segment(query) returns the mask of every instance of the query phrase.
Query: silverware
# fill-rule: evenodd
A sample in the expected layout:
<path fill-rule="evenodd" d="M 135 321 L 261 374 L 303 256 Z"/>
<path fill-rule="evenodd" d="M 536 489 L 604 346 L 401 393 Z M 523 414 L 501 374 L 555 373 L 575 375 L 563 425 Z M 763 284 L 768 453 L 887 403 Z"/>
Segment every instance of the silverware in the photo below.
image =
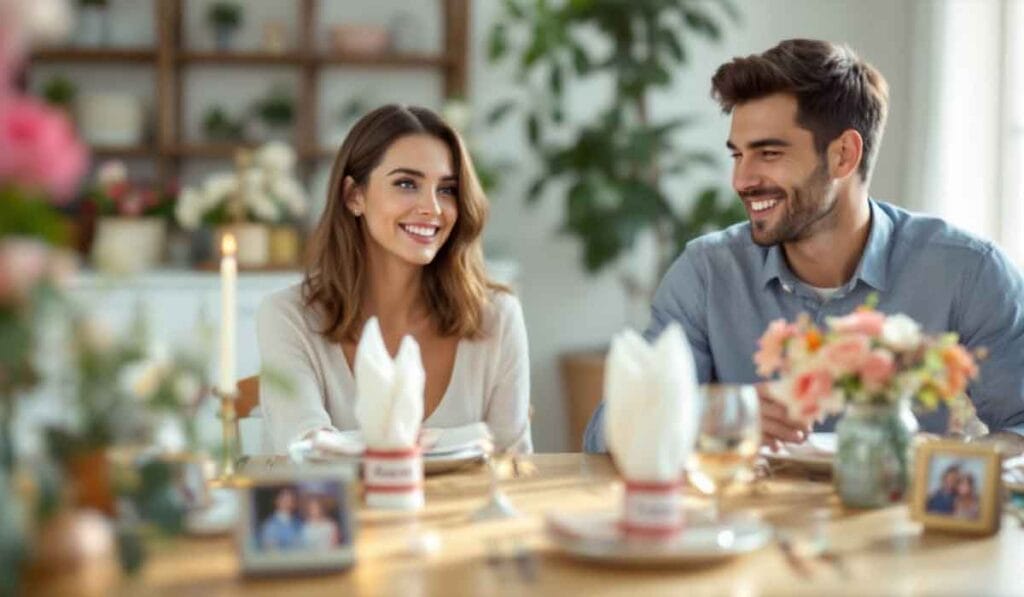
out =
<path fill-rule="evenodd" d="M 811 578 L 812 574 L 804 559 L 797 554 L 789 538 L 784 536 L 779 536 L 776 540 L 776 544 L 784 556 L 787 563 L 793 572 L 805 579 Z"/>

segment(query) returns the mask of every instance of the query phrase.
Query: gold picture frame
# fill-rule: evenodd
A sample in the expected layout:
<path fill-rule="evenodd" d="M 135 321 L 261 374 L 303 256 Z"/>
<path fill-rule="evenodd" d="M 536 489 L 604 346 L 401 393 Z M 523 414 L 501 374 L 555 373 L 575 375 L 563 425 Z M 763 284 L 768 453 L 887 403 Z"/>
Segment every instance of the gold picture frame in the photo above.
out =
<path fill-rule="evenodd" d="M 994 445 L 973 444 L 944 440 L 920 444 L 916 449 L 914 462 L 915 466 L 910 506 L 913 519 L 919 521 L 928 529 L 971 534 L 991 534 L 998 531 L 1002 512 L 1001 456 Z"/>

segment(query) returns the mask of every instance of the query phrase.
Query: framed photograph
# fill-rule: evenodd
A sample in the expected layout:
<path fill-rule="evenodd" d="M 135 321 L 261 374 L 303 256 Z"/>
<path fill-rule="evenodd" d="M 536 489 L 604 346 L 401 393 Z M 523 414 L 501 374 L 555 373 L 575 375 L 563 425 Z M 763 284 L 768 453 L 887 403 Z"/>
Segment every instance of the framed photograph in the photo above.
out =
<path fill-rule="evenodd" d="M 330 466 L 326 465 L 270 472 L 252 477 L 248 486 L 240 490 L 240 513 L 237 531 L 237 540 L 243 572 L 247 575 L 259 575 L 331 572 L 346 569 L 354 563 L 355 506 L 357 498 L 354 472 L 350 466 Z"/>
<path fill-rule="evenodd" d="M 969 444 L 950 441 L 936 441 L 921 444 L 916 449 L 914 478 L 911 507 L 913 517 L 927 528 L 955 532 L 989 534 L 996 532 L 999 527 L 1002 507 L 1001 472 L 1001 456 L 993 445 Z"/>

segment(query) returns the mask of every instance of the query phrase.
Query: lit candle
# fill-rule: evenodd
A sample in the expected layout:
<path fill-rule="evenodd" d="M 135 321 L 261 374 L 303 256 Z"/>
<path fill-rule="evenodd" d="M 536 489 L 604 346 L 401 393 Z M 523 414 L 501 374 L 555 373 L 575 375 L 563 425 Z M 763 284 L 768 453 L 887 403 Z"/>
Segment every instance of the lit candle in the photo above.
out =
<path fill-rule="evenodd" d="M 237 392 L 235 367 L 236 367 L 235 351 L 236 347 L 236 291 L 237 277 L 236 242 L 233 234 L 227 233 L 222 237 L 221 248 L 221 263 L 220 267 L 221 281 L 221 317 L 220 340 L 220 365 L 219 388 L 221 392 L 232 396 Z"/>

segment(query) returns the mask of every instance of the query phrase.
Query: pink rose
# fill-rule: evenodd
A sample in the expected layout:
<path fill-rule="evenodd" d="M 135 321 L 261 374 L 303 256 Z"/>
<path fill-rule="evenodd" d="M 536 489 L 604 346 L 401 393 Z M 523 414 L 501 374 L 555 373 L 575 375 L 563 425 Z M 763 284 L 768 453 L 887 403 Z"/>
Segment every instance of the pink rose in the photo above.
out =
<path fill-rule="evenodd" d="M 896 371 L 895 362 L 892 354 L 888 351 L 880 349 L 871 351 L 861 366 L 860 373 L 861 380 L 865 389 L 870 392 L 877 392 L 886 386 Z"/>
<path fill-rule="evenodd" d="M 47 246 L 41 242 L 32 240 L 18 240 L 8 239 L 0 243 L 0 304 L 19 304 L 29 299 L 32 291 L 47 274 L 49 250 Z"/>
<path fill-rule="evenodd" d="M 852 334 L 843 336 L 826 343 L 819 353 L 822 365 L 831 373 L 837 377 L 860 370 L 869 354 L 870 348 L 870 341 L 868 337 L 862 334 Z"/>
<path fill-rule="evenodd" d="M 862 334 L 872 338 L 879 337 L 882 333 L 885 318 L 884 314 L 873 310 L 863 309 L 854 312 L 842 317 L 828 319 L 828 325 L 834 331 L 841 334 L 851 333 L 856 334 Z"/>
<path fill-rule="evenodd" d="M 810 420 L 817 419 L 822 413 L 826 399 L 830 397 L 832 391 L 833 379 L 828 371 L 817 369 L 801 372 L 794 378 L 792 388 L 792 398 L 794 402 L 795 410 L 791 408 L 791 414 L 802 420 Z"/>
<path fill-rule="evenodd" d="M 63 112 L 49 107 L 34 98 L 0 95 L 0 181 L 8 181 L 47 192 L 56 202 L 64 202 L 72 196 L 87 166 L 87 151 L 75 135 L 71 124 Z"/>
<path fill-rule="evenodd" d="M 763 377 L 769 377 L 782 368 L 784 361 L 784 351 L 786 341 L 797 335 L 799 331 L 795 325 L 787 323 L 784 319 L 778 319 L 771 322 L 758 342 L 759 348 L 754 357 L 754 362 L 757 368 L 757 373 Z"/>

